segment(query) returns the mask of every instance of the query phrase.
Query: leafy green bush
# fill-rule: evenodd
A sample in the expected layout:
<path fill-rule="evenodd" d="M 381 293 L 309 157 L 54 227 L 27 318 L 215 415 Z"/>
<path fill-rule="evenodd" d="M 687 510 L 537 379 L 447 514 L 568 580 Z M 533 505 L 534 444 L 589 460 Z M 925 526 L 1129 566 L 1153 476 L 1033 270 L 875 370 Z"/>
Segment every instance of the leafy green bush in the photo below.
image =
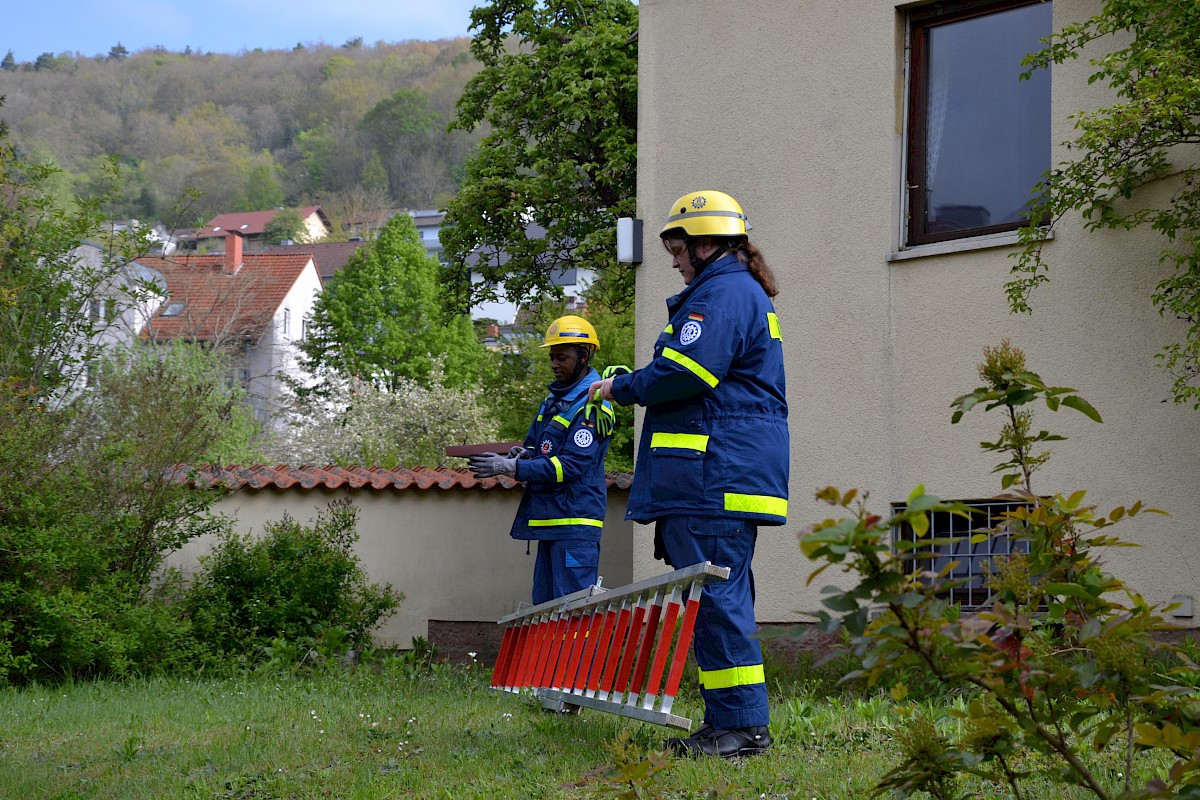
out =
<path fill-rule="evenodd" d="M 1159 635 L 1173 628 L 1162 612 L 1105 570 L 1101 555 L 1111 546 L 1127 546 L 1108 529 L 1136 515 L 1156 512 L 1138 502 L 1103 513 L 1084 503 L 1084 491 L 1048 496 L 1033 492 L 1031 477 L 1049 456 L 1036 448 L 1063 438 L 1033 428 L 1030 404 L 1040 400 L 1051 410 L 1071 407 L 1099 423 L 1100 415 L 1071 389 L 1049 386 L 1026 367 L 1023 353 L 1006 342 L 988 349 L 978 371 L 985 384 L 954 401 L 954 423 L 976 405 L 1006 416 L 998 440 L 981 446 L 1007 459 L 997 466 L 1005 499 L 1020 501 L 994 529 L 972 530 L 969 537 L 932 538 L 929 517 L 936 512 L 971 518 L 967 505 L 940 501 L 917 486 L 904 508 L 888 517 L 870 513 L 856 490 L 824 489 L 816 496 L 850 516 L 818 522 L 800 541 L 805 555 L 826 562 L 812 576 L 833 565 L 843 566 L 854 586 L 827 586 L 818 619 L 826 632 L 844 631 L 862 667 L 850 675 L 873 684 L 902 670 L 917 670 L 971 697 L 956 713 L 963 723 L 957 739 L 934 727 L 925 713 L 910 712 L 910 724 L 897 739 L 901 761 L 876 785 L 875 794 L 891 791 L 903 798 L 921 790 L 935 797 L 959 797 L 955 778 L 968 772 L 1003 785 L 1017 799 L 1035 776 L 1080 787 L 1103 800 L 1118 797 L 1200 797 L 1200 706 L 1195 688 L 1194 651 L 1160 642 Z M 1003 534 L 1028 546 L 994 558 L 985 580 L 992 596 L 976 614 L 957 613 L 946 593 L 964 582 L 947 567 L 939 572 L 924 567 L 944 546 Z M 1166 765 L 1141 786 L 1134 786 L 1134 756 L 1151 755 L 1138 761 Z M 893 544 L 891 531 L 902 525 L 911 526 L 916 539 Z M 1114 777 L 1098 758 L 1102 753 L 1125 764 Z M 900 701 L 906 697 L 905 685 L 895 684 L 891 694 Z"/>
<path fill-rule="evenodd" d="M 147 244 L 134 233 L 106 235 L 91 245 L 104 218 L 102 208 L 120 182 L 115 159 L 105 162 L 106 194 L 60 200 L 61 170 L 32 163 L 11 140 L 0 122 L 0 244 L 0 684 L 162 669 L 192 657 L 187 625 L 158 576 L 164 554 L 215 525 L 206 512 L 220 492 L 196 490 L 179 479 L 174 466 L 234 450 L 235 435 L 247 446 L 253 432 L 226 385 L 221 364 L 211 350 L 129 345 L 132 334 L 121 320 L 148 301 L 153 288 L 129 264 Z"/>
<path fill-rule="evenodd" d="M 369 584 L 352 547 L 357 538 L 357 510 L 348 500 L 334 502 L 308 527 L 288 516 L 266 525 L 262 538 L 225 532 L 210 554 L 201 558 L 201 566 L 186 594 L 184 604 L 196 638 L 215 653 L 279 658 L 286 649 L 326 639 L 331 630 L 347 648 L 368 644 L 370 629 L 397 609 L 404 596 L 389 585 Z"/>

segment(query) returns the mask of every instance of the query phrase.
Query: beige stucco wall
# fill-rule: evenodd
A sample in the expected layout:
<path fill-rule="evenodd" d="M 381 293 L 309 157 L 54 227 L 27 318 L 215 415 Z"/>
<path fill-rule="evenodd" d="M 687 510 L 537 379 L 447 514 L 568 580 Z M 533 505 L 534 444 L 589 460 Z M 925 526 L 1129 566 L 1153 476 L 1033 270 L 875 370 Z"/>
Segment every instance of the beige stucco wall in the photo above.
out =
<path fill-rule="evenodd" d="M 813 565 L 800 555 L 796 538 L 806 524 L 830 515 L 812 494 L 827 484 L 870 491 L 870 503 L 883 513 L 920 483 L 944 498 L 977 498 L 998 492 L 998 477 L 988 474 L 996 459 L 978 450 L 978 441 L 995 437 L 1001 421 L 978 410 L 952 427 L 949 402 L 975 387 L 982 348 L 1008 337 L 1027 352 L 1029 366 L 1054 383 L 1076 388 L 1106 419 L 1098 426 L 1073 411 L 1039 411 L 1038 424 L 1069 436 L 1034 484 L 1042 492 L 1085 490 L 1103 509 L 1140 499 L 1171 512 L 1171 517 L 1144 516 L 1113 530 L 1142 548 L 1113 550 L 1107 564 L 1152 601 L 1165 601 L 1175 594 L 1200 595 L 1197 500 L 1200 469 L 1200 413 L 1170 403 L 1170 379 L 1152 362 L 1156 350 L 1181 332 L 1178 323 L 1160 318 L 1148 299 L 1159 274 L 1156 240 L 1144 233 L 1086 234 L 1076 218 L 1059 224 L 1045 252 L 1053 265 L 1051 283 L 1035 295 L 1032 316 L 1009 315 L 1003 290 L 1013 246 L 894 261 L 886 256 L 898 250 L 902 154 L 903 26 L 895 4 L 881 0 L 799 1 L 725 0 L 640 0 L 638 216 L 645 218 L 645 263 L 638 274 L 637 349 L 644 363 L 666 318 L 662 300 L 683 288 L 656 238 L 669 203 L 685 192 L 703 188 L 726 190 L 740 200 L 753 224 L 752 239 L 762 248 L 784 287 L 777 301 L 787 361 L 792 457 L 790 524 L 761 529 L 756 564 L 759 621 L 797 620 L 797 611 L 818 608 L 820 586 L 840 579 L 830 571 L 806 588 Z M 1087 64 L 1080 60 L 1053 73 L 1054 142 L 1070 137 L 1069 113 L 1104 101 L 1099 88 L 1086 86 Z M 635 578 L 656 573 L 647 535 L 635 535 Z M 1055 26 L 1087 15 L 1094 6 L 1084 0 L 1055 2 Z M 1056 146 L 1052 159 L 1064 160 L 1067 151 Z"/>
<path fill-rule="evenodd" d="M 427 637 L 429 620 L 460 622 L 493 622 L 529 602 L 536 542 L 527 557 L 525 543 L 511 539 L 508 532 L 522 494 L 517 490 L 312 490 L 296 489 L 241 490 L 220 501 L 215 510 L 235 518 L 239 533 L 262 534 L 264 523 L 281 518 L 285 511 L 298 521 L 309 522 L 333 500 L 350 497 L 359 510 L 357 553 L 372 582 L 388 582 L 407 595 L 397 614 L 384 622 L 374 635 L 379 644 L 407 648 L 415 636 Z M 631 582 L 632 526 L 623 520 L 628 492 L 611 490 L 602 540 L 600 574 L 607 588 Z M 192 541 L 167 562 L 188 572 L 195 569 L 198 556 L 211 550 L 213 540 L 205 538 Z"/>

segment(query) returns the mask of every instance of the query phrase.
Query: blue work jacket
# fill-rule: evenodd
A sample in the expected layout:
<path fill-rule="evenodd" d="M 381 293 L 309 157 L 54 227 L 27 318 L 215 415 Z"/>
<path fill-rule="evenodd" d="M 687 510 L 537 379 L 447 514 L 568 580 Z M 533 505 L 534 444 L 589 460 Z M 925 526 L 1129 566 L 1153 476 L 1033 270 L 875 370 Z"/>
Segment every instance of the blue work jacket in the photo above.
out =
<path fill-rule="evenodd" d="M 599 542 L 607 505 L 607 488 L 604 465 L 610 437 L 600 434 L 595 416 L 588 417 L 584 412 L 588 387 L 600 377 L 593 368 L 577 382 L 566 389 L 550 384 L 550 393 L 543 402 L 525 437 L 524 445 L 533 455 L 517 462 L 516 477 L 525 483 L 524 492 L 511 531 L 512 538 L 527 540 L 581 539 Z M 612 421 L 614 414 L 611 404 L 606 401 L 599 411 Z"/>
<path fill-rule="evenodd" d="M 635 402 L 646 407 L 626 518 L 642 522 L 673 515 L 744 518 L 769 526 L 786 523 L 790 456 L 784 364 L 779 323 L 772 303 L 748 269 L 734 254 L 726 254 L 708 266 L 684 291 L 668 300 L 669 323 L 654 345 L 654 358 L 646 367 L 613 379 L 613 397 L 624 406 Z"/>

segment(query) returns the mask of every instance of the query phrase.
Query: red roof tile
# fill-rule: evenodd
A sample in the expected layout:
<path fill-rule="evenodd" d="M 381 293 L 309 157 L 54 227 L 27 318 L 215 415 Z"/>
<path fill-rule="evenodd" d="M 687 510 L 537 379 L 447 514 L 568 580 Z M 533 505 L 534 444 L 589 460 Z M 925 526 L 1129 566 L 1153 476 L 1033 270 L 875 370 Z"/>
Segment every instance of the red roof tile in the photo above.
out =
<path fill-rule="evenodd" d="M 475 478 L 467 469 L 433 468 L 422 467 L 389 469 L 360 467 L 314 466 L 291 467 L 286 465 L 268 466 L 264 465 L 190 468 L 181 465 L 174 469 L 175 480 L 190 482 L 199 487 L 221 486 L 226 488 L 256 490 L 270 488 L 293 489 L 343 488 L 373 490 L 487 490 L 496 489 L 507 490 L 522 489 L 523 483 L 506 476 Z M 610 472 L 606 476 L 609 491 L 628 491 L 633 477 L 627 473 Z"/>
<path fill-rule="evenodd" d="M 307 253 L 312 254 L 318 273 L 324 282 L 328 282 L 347 262 L 352 254 L 360 247 L 366 245 L 367 241 L 356 241 L 354 242 L 327 242 L 308 244 L 278 245 L 270 245 L 258 250 L 250 251 L 271 254 L 286 254 Z"/>
<path fill-rule="evenodd" d="M 244 253 L 242 267 L 234 275 L 226 274 L 223 267 L 224 255 L 198 255 L 164 258 L 140 258 L 138 263 L 160 271 L 166 280 L 170 298 L 163 303 L 142 332 L 143 337 L 161 340 L 182 339 L 210 341 L 221 339 L 260 339 L 277 310 L 311 259 L 308 253 L 277 255 Z M 183 304 L 175 315 L 163 315 L 175 304 Z"/>

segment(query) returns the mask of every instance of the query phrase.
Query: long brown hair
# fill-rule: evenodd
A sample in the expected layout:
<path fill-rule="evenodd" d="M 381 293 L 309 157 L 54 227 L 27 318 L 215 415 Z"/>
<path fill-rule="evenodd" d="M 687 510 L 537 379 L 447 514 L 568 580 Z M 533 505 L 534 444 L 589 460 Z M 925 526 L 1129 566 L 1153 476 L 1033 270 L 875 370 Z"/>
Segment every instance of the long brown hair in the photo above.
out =
<path fill-rule="evenodd" d="M 741 262 L 747 264 L 749 271 L 762 287 L 768 296 L 774 298 L 778 293 L 778 287 L 776 279 L 772 271 L 766 263 L 761 251 L 746 239 L 740 239 L 731 245 L 730 251 L 734 253 Z"/>

